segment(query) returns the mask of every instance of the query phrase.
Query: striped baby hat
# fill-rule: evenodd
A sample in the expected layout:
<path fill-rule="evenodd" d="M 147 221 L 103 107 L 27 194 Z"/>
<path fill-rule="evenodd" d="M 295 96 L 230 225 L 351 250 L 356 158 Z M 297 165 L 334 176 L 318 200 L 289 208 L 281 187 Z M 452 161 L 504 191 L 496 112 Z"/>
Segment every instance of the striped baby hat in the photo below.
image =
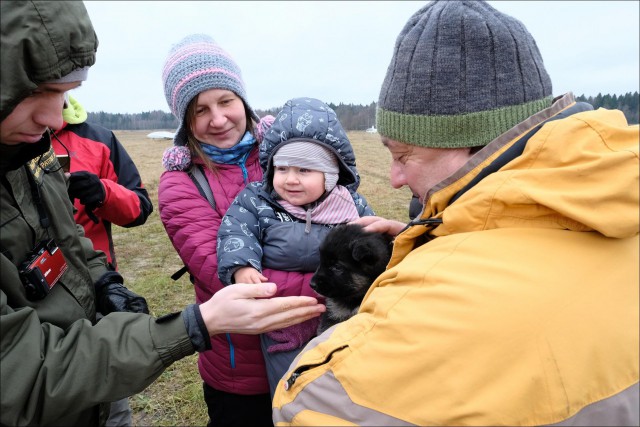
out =
<path fill-rule="evenodd" d="M 317 143 L 305 141 L 296 141 L 281 146 L 273 155 L 273 164 L 275 167 L 284 166 L 288 167 L 290 166 L 308 169 L 323 172 L 325 176 L 325 189 L 328 193 L 336 186 L 339 176 L 339 168 L 337 159 L 333 153 L 327 148 Z"/>

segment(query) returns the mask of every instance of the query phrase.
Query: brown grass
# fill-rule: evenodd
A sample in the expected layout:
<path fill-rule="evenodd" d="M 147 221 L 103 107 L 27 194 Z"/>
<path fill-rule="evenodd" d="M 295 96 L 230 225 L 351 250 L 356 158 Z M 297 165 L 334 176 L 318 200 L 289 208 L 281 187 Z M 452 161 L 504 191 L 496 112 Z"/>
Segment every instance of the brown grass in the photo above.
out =
<path fill-rule="evenodd" d="M 160 221 L 157 206 L 157 191 L 160 176 L 163 170 L 161 162 L 163 151 L 173 143 L 168 140 L 151 140 L 145 136 L 151 131 L 114 131 L 136 164 L 154 205 L 154 211 L 143 226 L 128 229 L 113 227 L 114 242 L 120 271 L 124 277 L 126 285 L 147 299 L 152 314 L 158 316 L 181 309 L 194 301 L 193 288 L 186 275 L 174 282 L 169 276 L 183 266 L 171 244 Z M 134 413 L 134 426 L 191 426 L 206 425 L 208 418 L 206 407 L 202 397 L 202 383 L 196 365 L 197 356 L 193 355 L 175 363 L 160 376 L 157 381 L 142 392 L 130 397 L 130 403 Z M 380 142 L 379 135 L 362 132 L 350 132 L 349 137 L 356 153 L 357 165 L 361 178 L 360 193 L 366 197 L 370 205 L 378 215 L 402 221 L 408 221 L 408 208 L 411 196 L 409 189 L 393 190 L 389 184 L 389 173 L 390 155 Z"/>

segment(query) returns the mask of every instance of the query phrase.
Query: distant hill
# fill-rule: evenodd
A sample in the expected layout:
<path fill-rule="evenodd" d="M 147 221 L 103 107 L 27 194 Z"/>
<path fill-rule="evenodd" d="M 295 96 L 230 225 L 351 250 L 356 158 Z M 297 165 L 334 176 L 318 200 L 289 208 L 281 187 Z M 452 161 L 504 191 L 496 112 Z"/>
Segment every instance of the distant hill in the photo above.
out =
<path fill-rule="evenodd" d="M 96 123 L 113 130 L 175 130 L 179 125 L 178 121 L 172 114 L 159 110 L 132 114 L 96 112 L 88 112 L 88 122 Z M 578 96 L 576 100 L 590 103 L 596 108 L 618 109 L 622 111 L 630 124 L 638 124 L 640 120 L 639 107 L 639 93 L 637 92 L 620 95 L 599 94 L 595 97 L 582 95 Z M 365 130 L 375 125 L 376 102 L 367 105 L 345 104 L 338 104 L 328 103 L 330 107 L 334 109 L 346 131 Z M 269 114 L 276 116 L 281 107 L 274 107 L 267 110 L 255 110 L 260 117 Z"/>

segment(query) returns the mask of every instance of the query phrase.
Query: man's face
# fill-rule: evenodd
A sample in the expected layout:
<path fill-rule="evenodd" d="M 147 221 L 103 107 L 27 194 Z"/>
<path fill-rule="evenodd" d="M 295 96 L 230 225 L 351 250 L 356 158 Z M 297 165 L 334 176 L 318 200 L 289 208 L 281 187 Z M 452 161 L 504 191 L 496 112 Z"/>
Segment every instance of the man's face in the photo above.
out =
<path fill-rule="evenodd" d="M 72 82 L 70 83 L 47 83 L 41 84 L 33 91 L 31 95 L 20 102 L 12 112 L 0 124 L 0 143 L 7 145 L 16 145 L 22 143 L 37 143 L 47 129 L 57 130 L 63 125 L 62 114 L 64 99 L 64 93 L 79 86 L 81 82 Z"/>
<path fill-rule="evenodd" d="M 390 179 L 392 187 L 399 188 L 407 185 L 415 196 L 419 197 L 421 203 L 425 203 L 423 199 L 429 189 L 462 167 L 471 157 L 469 148 L 452 149 L 419 147 L 402 143 L 382 136 L 382 142 L 389 150 L 392 156 L 392 161 L 390 171 Z"/>

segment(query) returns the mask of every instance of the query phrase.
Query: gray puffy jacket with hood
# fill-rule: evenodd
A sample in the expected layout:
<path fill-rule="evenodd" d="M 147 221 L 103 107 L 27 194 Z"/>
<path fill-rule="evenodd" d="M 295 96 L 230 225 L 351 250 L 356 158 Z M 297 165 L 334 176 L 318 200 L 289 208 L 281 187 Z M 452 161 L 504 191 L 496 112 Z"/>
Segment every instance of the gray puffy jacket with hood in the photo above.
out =
<path fill-rule="evenodd" d="M 222 282 L 228 284 L 232 282 L 232 275 L 239 267 L 249 265 L 264 273 L 270 280 L 278 284 L 278 296 L 289 295 L 304 295 L 317 296 L 308 286 L 309 279 L 319 264 L 319 244 L 334 224 L 308 224 L 288 213 L 279 203 L 279 198 L 272 185 L 274 170 L 272 159 L 274 153 L 284 145 L 295 142 L 306 141 L 317 143 L 327 148 L 337 156 L 339 168 L 339 176 L 337 184 L 345 187 L 351 195 L 359 216 L 375 215 L 365 198 L 357 192 L 360 182 L 360 177 L 357 171 L 353 148 L 334 111 L 321 101 L 310 98 L 296 98 L 287 102 L 264 137 L 260 147 L 260 162 L 265 173 L 262 182 L 250 183 L 236 198 L 224 217 L 218 233 L 218 273 Z"/>

